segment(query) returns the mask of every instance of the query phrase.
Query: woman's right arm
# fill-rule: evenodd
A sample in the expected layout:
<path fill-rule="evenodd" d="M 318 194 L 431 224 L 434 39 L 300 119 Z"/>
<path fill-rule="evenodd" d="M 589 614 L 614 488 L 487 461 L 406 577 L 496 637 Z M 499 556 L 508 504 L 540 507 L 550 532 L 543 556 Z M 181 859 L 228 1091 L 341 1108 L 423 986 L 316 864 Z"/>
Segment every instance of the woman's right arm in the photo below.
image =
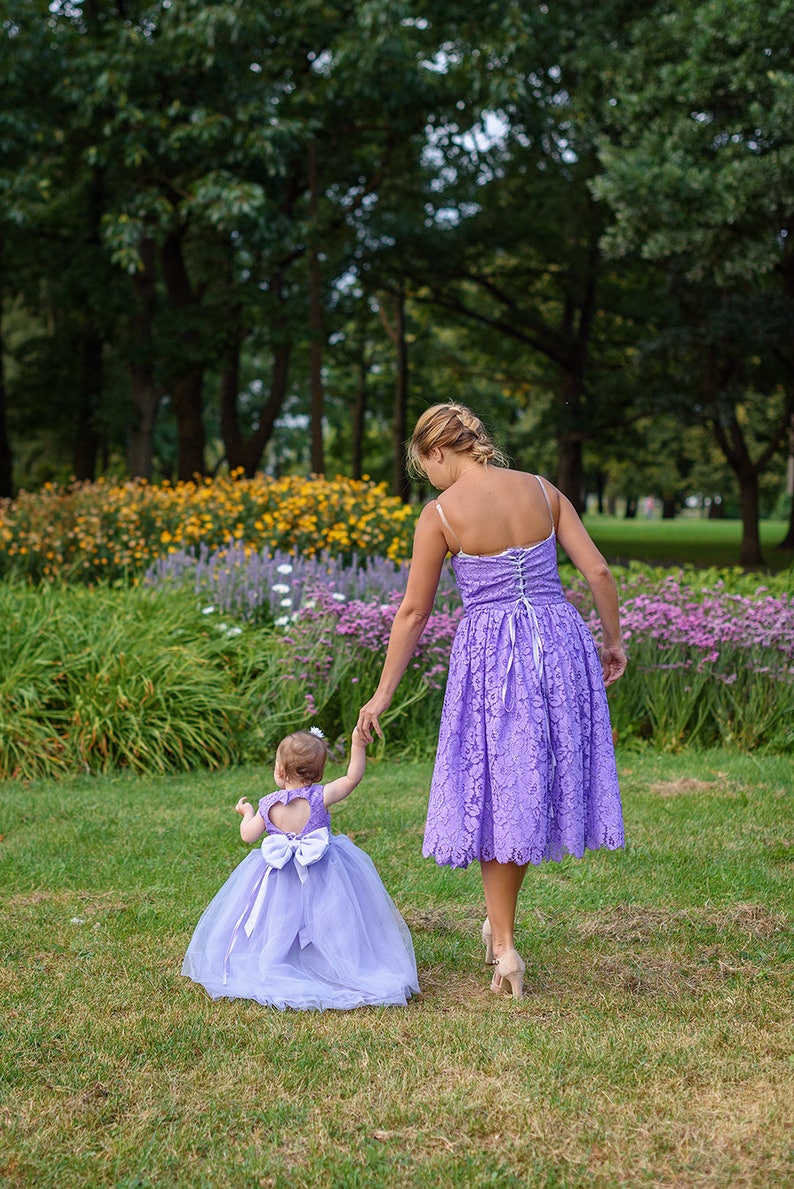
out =
<path fill-rule="evenodd" d="M 415 530 L 413 551 L 406 591 L 392 625 L 385 661 L 375 693 L 360 711 L 356 728 L 366 743 L 372 742 L 373 733 L 383 737 L 378 718 L 388 709 L 394 694 L 415 650 L 431 612 L 442 568 L 448 549 L 441 527 L 440 519 L 433 505 L 427 505 L 420 515 Z"/>
<path fill-rule="evenodd" d="M 601 656 L 605 685 L 611 685 L 623 675 L 627 662 L 621 639 L 618 598 L 616 585 L 608 564 L 590 537 L 573 505 L 562 493 L 558 492 L 559 504 L 559 516 L 557 528 L 557 538 L 571 561 L 584 576 L 592 593 L 596 610 L 602 625 L 602 639 Z"/>

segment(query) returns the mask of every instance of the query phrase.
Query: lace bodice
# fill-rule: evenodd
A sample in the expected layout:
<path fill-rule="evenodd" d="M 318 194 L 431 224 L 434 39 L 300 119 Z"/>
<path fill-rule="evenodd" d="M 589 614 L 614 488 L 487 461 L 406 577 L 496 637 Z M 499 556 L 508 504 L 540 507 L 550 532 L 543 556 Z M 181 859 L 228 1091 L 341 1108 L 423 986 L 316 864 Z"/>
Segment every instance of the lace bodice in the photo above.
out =
<path fill-rule="evenodd" d="M 330 827 L 330 814 L 323 801 L 323 785 L 314 784 L 303 788 L 288 790 L 278 790 L 260 799 L 258 809 L 266 824 L 268 833 L 285 834 L 270 820 L 269 813 L 271 806 L 276 803 L 289 804 L 292 800 L 299 799 L 308 800 L 310 807 L 310 815 L 306 824 L 297 836 L 302 836 L 321 827 Z"/>
<path fill-rule="evenodd" d="M 481 607 L 513 609 L 517 603 L 528 602 L 536 607 L 566 601 L 556 563 L 556 537 L 553 531 L 546 540 L 527 548 L 511 548 L 493 556 L 474 556 L 462 552 L 452 556 L 452 565 L 461 594 L 464 610 L 468 614 Z"/>

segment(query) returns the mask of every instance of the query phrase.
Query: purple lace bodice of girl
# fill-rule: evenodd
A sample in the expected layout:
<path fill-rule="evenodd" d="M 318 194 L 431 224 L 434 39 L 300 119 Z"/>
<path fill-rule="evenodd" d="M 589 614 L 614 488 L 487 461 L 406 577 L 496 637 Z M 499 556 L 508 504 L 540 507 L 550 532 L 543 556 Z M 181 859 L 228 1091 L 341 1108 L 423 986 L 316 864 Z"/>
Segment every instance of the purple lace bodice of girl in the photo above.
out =
<path fill-rule="evenodd" d="M 268 833 L 284 833 L 269 818 L 269 811 L 275 803 L 288 804 L 293 800 L 302 799 L 308 801 L 310 809 L 309 819 L 298 835 L 303 835 L 323 827 L 330 828 L 330 814 L 323 801 L 323 786 L 317 784 L 291 790 L 277 790 L 259 800 L 258 811 L 265 821 Z"/>
<path fill-rule="evenodd" d="M 598 848 L 616 849 L 623 845 L 622 813 L 607 700 L 598 652 L 587 626 L 563 593 L 556 562 L 556 538 L 553 531 L 547 539 L 530 548 L 512 548 L 493 556 L 454 555 L 452 562 L 465 610 L 453 643 L 424 841 L 424 854 L 443 864 L 464 867 L 475 859 L 534 864 Z"/>

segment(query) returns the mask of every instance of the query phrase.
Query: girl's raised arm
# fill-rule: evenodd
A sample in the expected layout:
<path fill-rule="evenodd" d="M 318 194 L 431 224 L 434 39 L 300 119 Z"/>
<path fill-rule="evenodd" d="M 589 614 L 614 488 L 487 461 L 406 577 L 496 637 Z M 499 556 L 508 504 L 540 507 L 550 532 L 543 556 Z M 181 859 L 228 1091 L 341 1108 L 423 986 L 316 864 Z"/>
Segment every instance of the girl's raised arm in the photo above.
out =
<path fill-rule="evenodd" d="M 366 764 L 366 757 L 365 744 L 357 729 L 353 733 L 351 741 L 351 751 L 348 769 L 346 775 L 324 786 L 323 793 L 323 800 L 326 808 L 346 798 L 357 786 L 363 777 Z"/>

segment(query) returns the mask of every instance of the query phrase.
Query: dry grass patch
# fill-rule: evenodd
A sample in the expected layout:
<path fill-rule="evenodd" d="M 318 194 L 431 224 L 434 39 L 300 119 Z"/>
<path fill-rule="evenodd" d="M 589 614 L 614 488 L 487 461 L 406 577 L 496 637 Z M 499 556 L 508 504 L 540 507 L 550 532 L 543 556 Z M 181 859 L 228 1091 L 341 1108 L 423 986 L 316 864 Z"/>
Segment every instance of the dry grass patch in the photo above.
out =
<path fill-rule="evenodd" d="M 649 791 L 667 797 L 697 793 L 718 794 L 724 796 L 735 796 L 737 791 L 722 781 L 705 781 L 691 777 L 680 777 L 672 781 L 655 782 L 649 786 Z"/>

